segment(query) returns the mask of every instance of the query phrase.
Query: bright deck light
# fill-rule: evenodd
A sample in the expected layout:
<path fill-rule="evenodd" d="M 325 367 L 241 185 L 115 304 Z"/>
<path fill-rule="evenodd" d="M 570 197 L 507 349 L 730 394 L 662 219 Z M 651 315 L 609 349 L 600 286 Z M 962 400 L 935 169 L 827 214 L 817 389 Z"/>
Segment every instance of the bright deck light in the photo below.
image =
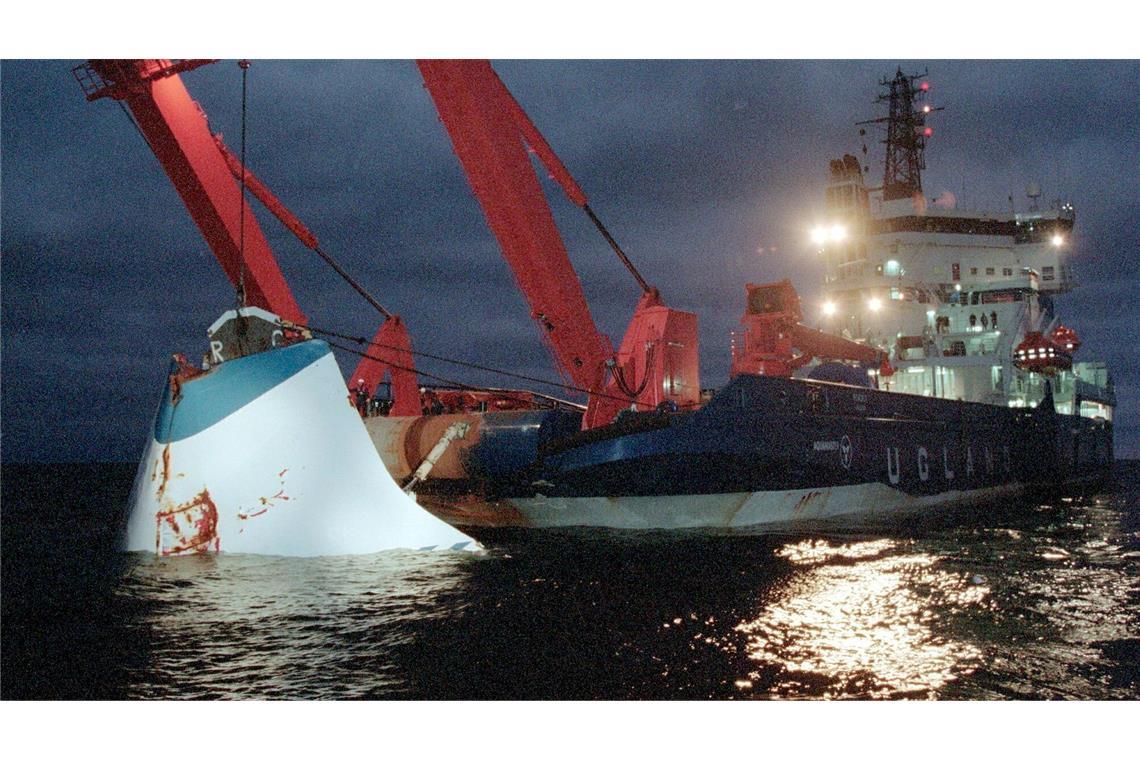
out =
<path fill-rule="evenodd" d="M 882 307 L 882 300 L 877 297 L 872 297 L 868 302 L 868 306 L 871 311 L 875 312 L 879 311 Z"/>
<path fill-rule="evenodd" d="M 836 312 L 836 304 L 831 301 L 825 301 L 822 306 L 822 311 L 825 316 L 833 316 Z"/>
<path fill-rule="evenodd" d="M 1064 243 L 1064 239 L 1062 235 L 1058 234 L 1054 234 L 1051 239 L 1052 244 L 1056 247 L 1060 247 Z"/>
<path fill-rule="evenodd" d="M 841 225 L 836 224 L 831 226 L 821 225 L 813 228 L 811 232 L 811 239 L 813 243 L 821 246 L 828 242 L 839 242 L 847 238 L 847 231 L 845 227 Z"/>

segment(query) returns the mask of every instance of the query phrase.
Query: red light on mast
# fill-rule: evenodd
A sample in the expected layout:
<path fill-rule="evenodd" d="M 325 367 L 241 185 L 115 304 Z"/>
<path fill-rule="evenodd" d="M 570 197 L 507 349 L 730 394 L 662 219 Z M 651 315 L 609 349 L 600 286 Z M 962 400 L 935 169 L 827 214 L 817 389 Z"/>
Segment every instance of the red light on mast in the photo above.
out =
<path fill-rule="evenodd" d="M 924 138 L 925 137 L 931 137 L 933 134 L 933 129 L 930 127 L 926 127 L 923 131 Z"/>
<path fill-rule="evenodd" d="M 925 92 L 929 90 L 930 88 L 929 82 L 924 81 L 920 85 L 920 89 Z"/>

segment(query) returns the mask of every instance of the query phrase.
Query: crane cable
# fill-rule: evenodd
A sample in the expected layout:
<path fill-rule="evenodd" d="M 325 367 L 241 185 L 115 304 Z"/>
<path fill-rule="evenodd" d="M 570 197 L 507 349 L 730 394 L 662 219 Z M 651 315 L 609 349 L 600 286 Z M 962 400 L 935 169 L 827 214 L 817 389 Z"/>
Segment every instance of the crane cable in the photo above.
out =
<path fill-rule="evenodd" d="M 242 169 L 240 197 L 239 238 L 239 277 L 236 291 L 237 305 L 240 315 L 240 309 L 246 305 L 245 276 L 245 219 L 246 181 L 245 177 L 246 155 L 247 90 L 247 74 L 251 62 L 245 58 L 237 62 L 242 71 L 241 112 L 240 161 Z"/>
<path fill-rule="evenodd" d="M 488 372 L 520 380 L 537 383 L 587 395 L 628 403 L 640 394 L 630 394 L 627 398 L 602 392 L 594 391 L 570 384 L 557 382 L 487 366 L 407 348 L 384 344 L 358 336 L 353 336 L 308 325 L 303 326 L 307 331 L 325 336 L 354 342 L 358 344 L 387 349 L 417 357 L 435 360 L 469 369 Z M 373 356 L 365 352 L 329 340 L 329 344 L 334 347 L 365 358 L 388 365 L 392 368 L 410 372 L 473 390 L 487 390 L 434 375 L 412 367 L 398 365 Z M 286 329 L 298 329 L 303 327 L 283 320 L 278 323 Z"/>
<path fill-rule="evenodd" d="M 439 381 L 449 386 L 472 391 L 495 392 L 501 389 L 476 386 L 422 370 L 375 357 L 367 353 L 328 339 L 328 344 L 332 347 L 384 365 L 393 369 L 405 371 Z M 440 361 L 472 367 L 494 373 L 502 374 L 564 389 L 583 392 L 589 395 L 625 402 L 629 400 L 602 393 L 592 393 L 573 386 L 528 377 L 488 367 L 480 367 L 456 360 L 451 360 L 440 357 Z M 580 405 L 575 402 L 539 394 L 557 404 L 582 409 Z"/>
<path fill-rule="evenodd" d="M 600 233 L 645 293 L 655 292 L 656 288 L 647 282 L 627 255 L 593 211 L 589 204 L 585 203 L 581 206 Z"/>
<path fill-rule="evenodd" d="M 318 246 L 315 246 L 311 248 L 327 264 L 366 301 L 386 319 L 391 319 L 395 315 L 387 309 L 361 285 L 331 256 L 325 252 Z"/>

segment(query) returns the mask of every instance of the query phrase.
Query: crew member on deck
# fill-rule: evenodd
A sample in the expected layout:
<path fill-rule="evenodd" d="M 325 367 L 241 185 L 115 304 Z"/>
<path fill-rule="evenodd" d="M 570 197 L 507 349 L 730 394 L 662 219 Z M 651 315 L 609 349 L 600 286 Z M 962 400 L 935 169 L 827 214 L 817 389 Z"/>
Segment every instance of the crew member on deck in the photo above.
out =
<path fill-rule="evenodd" d="M 362 418 L 367 417 L 369 397 L 369 395 L 365 387 L 363 379 L 359 379 L 357 387 L 355 391 L 355 397 L 356 407 L 358 412 Z"/>

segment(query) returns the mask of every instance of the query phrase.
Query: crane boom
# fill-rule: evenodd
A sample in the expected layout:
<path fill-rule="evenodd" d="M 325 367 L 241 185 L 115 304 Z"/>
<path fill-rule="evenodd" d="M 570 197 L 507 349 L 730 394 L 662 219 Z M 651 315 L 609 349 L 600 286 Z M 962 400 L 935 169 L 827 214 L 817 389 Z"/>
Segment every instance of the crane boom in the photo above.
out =
<path fill-rule="evenodd" d="M 607 424 L 624 408 L 647 409 L 666 404 L 690 408 L 700 403 L 696 315 L 665 307 L 657 290 L 644 280 L 590 208 L 584 193 L 487 61 L 419 61 L 418 66 L 489 225 L 565 379 L 590 396 L 582 427 Z M 201 108 L 189 96 L 178 75 L 210 61 L 128 60 L 94 60 L 72 69 L 91 101 L 107 96 L 125 103 L 233 285 L 242 284 L 247 301 L 278 314 L 286 322 L 300 326 L 306 322 L 254 217 L 242 212 L 246 185 L 304 244 L 320 255 L 387 316 L 365 359 L 353 374 L 353 382 L 363 380 L 372 391 L 389 370 L 397 396 L 396 413 L 413 414 L 414 382 L 410 340 L 401 319 L 388 313 L 321 250 L 314 235 L 212 135 Z M 526 150 L 529 145 L 574 203 L 584 209 L 644 291 L 618 351 L 597 328 Z"/>
<path fill-rule="evenodd" d="M 605 361 L 614 353 L 608 340 L 597 330 L 579 282 L 527 154 L 512 109 L 513 100 L 487 61 L 418 61 L 418 65 L 441 118 L 487 220 L 561 371 L 574 385 L 592 391 L 600 390 L 604 382 Z"/>
<path fill-rule="evenodd" d="M 553 178 L 559 184 L 570 201 L 584 210 L 624 265 L 635 279 L 644 292 L 648 293 L 654 290 L 644 279 L 593 211 L 584 192 L 511 93 L 492 70 L 495 77 L 506 96 L 506 103 L 523 139 L 530 150 L 534 152 Z"/>
<path fill-rule="evenodd" d="M 109 97 L 123 102 L 173 184 L 233 286 L 243 285 L 248 303 L 264 308 L 293 323 L 305 323 L 305 319 L 253 214 L 244 213 L 244 252 L 240 243 L 242 230 L 241 192 L 216 144 L 200 106 L 191 98 L 178 74 L 209 61 L 172 61 L 164 59 L 139 60 L 92 60 L 74 69 L 90 100 Z"/>
<path fill-rule="evenodd" d="M 352 388 L 361 380 L 371 394 L 390 375 L 393 399 L 393 415 L 417 416 L 421 409 L 410 336 L 403 321 L 383 307 L 322 250 L 315 235 L 227 148 L 220 135 L 212 134 L 202 108 L 191 98 L 178 74 L 208 64 L 210 60 L 143 59 L 139 60 L 93 60 L 72 69 L 90 101 L 109 97 L 125 103 L 137 126 L 163 167 L 233 286 L 242 286 L 248 302 L 277 314 L 287 323 L 300 327 L 307 321 L 294 298 L 254 215 L 241 209 L 241 186 L 245 186 L 301 243 L 315 252 L 386 317 L 352 376 Z M 244 221 L 244 250 L 240 238 Z"/>
<path fill-rule="evenodd" d="M 418 61 L 418 67 L 489 225 L 561 371 L 578 387 L 587 390 L 590 397 L 582 427 L 587 428 L 609 423 L 622 408 L 648 409 L 666 403 L 689 408 L 699 404 L 697 315 L 663 306 L 659 293 L 640 276 L 589 207 L 586 196 L 487 61 L 430 61 Z M 573 203 L 584 208 L 644 291 L 616 356 L 609 338 L 598 331 L 526 150 L 530 146 Z"/>
<path fill-rule="evenodd" d="M 804 325 L 799 296 L 789 279 L 772 283 L 746 285 L 747 304 L 741 322 L 746 327 L 741 345 L 733 345 L 732 375 L 753 374 L 789 376 L 815 358 L 854 361 L 870 366 L 877 364 L 884 375 L 893 374 L 885 353 L 877 348 L 863 344 Z"/>

